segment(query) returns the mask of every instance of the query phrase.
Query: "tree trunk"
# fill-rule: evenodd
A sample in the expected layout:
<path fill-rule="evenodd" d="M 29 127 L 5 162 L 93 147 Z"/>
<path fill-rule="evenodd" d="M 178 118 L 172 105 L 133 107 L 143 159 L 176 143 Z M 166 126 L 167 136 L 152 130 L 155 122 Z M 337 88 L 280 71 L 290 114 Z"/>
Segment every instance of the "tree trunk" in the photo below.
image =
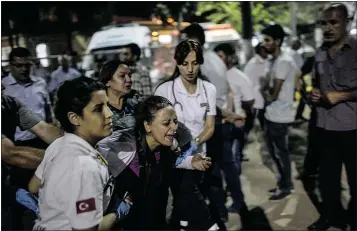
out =
<path fill-rule="evenodd" d="M 244 38 L 243 50 L 245 54 L 245 60 L 240 60 L 244 63 L 240 63 L 241 67 L 254 55 L 252 46 L 251 41 L 253 34 L 252 16 L 251 13 L 251 2 L 241 2 L 242 19 L 243 31 L 243 40 Z"/>

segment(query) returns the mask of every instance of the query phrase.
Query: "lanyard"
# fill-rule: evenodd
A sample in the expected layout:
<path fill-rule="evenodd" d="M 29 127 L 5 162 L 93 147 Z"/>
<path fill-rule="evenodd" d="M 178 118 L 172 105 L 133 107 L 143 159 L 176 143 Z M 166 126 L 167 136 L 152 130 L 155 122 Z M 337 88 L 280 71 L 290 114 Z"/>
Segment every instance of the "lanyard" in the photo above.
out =
<path fill-rule="evenodd" d="M 108 167 L 108 161 L 101 155 L 99 151 L 97 151 L 97 157 L 99 161 L 103 164 Z"/>

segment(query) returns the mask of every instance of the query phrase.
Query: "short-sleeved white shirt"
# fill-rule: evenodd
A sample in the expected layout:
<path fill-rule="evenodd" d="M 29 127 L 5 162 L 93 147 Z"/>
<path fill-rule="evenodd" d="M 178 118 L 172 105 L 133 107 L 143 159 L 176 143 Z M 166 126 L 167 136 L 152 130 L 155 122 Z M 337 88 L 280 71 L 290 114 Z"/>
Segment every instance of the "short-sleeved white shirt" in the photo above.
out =
<path fill-rule="evenodd" d="M 253 86 L 251 82 L 247 76 L 241 71 L 235 67 L 233 67 L 227 71 L 227 79 L 230 87 L 233 94 L 233 97 L 235 113 L 239 115 L 244 116 L 245 114 L 244 110 L 242 108 L 242 101 L 250 101 L 254 99 L 253 92 Z"/>
<path fill-rule="evenodd" d="M 271 80 L 276 79 L 284 80 L 283 84 L 278 97 L 276 100 L 266 107 L 265 118 L 271 122 L 280 123 L 290 123 L 294 121 L 294 111 L 293 107 L 295 87 L 295 75 L 298 70 L 296 66 L 294 61 L 290 55 L 283 51 L 278 58 L 274 62 L 271 68 L 270 72 Z"/>
<path fill-rule="evenodd" d="M 226 108 L 228 103 L 227 100 L 229 89 L 228 82 L 226 76 L 227 68 L 225 64 L 222 60 L 215 52 L 211 51 L 205 51 L 203 55 L 204 55 L 204 62 L 201 66 L 201 71 L 203 75 L 207 77 L 212 84 L 216 87 L 216 99 L 217 97 L 216 105 L 221 108 Z"/>
<path fill-rule="evenodd" d="M 206 81 L 199 79 L 197 81 L 197 86 L 195 94 L 189 94 L 183 84 L 181 77 L 177 77 L 174 81 L 165 82 L 156 89 L 155 94 L 167 98 L 174 105 L 178 120 L 186 126 L 190 130 L 193 137 L 197 137 L 203 132 L 205 123 L 205 116 L 208 105 L 209 109 L 206 114 L 216 116 L 216 89 L 214 85 Z M 182 105 L 182 108 L 179 106 Z"/>
<path fill-rule="evenodd" d="M 261 92 L 262 85 L 264 82 L 268 71 L 269 63 L 268 61 L 263 59 L 263 58 L 256 54 L 253 58 L 249 60 L 244 69 L 244 73 L 248 76 L 251 81 L 253 85 L 254 95 L 255 101 L 253 107 L 253 108 L 258 109 L 263 109 L 264 107 L 264 100 L 263 96 Z"/>
<path fill-rule="evenodd" d="M 93 227 L 99 224 L 103 218 L 103 214 L 106 210 L 109 204 L 114 187 L 113 177 L 110 177 L 107 165 L 99 157 L 98 153 L 91 145 L 81 138 L 71 133 L 66 133 L 64 136 L 58 139 L 51 144 L 46 151 L 44 159 L 36 171 L 35 175 L 41 179 L 41 186 L 39 192 L 39 218 L 34 226 L 34 230 L 44 229 L 49 230 L 60 230 L 85 229 Z"/>

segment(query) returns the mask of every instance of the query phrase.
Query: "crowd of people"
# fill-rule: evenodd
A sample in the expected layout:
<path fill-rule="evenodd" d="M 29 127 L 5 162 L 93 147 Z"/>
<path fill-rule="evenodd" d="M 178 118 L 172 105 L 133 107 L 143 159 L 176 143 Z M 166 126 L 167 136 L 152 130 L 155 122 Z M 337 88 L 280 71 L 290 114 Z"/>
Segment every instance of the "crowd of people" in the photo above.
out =
<path fill-rule="evenodd" d="M 229 212 L 238 213 L 243 229 L 251 229 L 253 221 L 243 193 L 240 179 L 242 161 L 250 161 L 243 153 L 247 139 L 257 119 L 264 136 L 264 140 L 277 169 L 276 186 L 272 185 L 270 201 L 279 201 L 289 197 L 294 191 L 290 153 L 288 142 L 289 126 L 297 119 L 301 119 L 304 103 L 311 107 L 306 155 L 303 169 L 299 177 L 312 195 L 318 186 L 322 199 L 321 206 L 316 206 L 321 217 L 307 228 L 311 230 L 326 230 L 331 227 L 356 230 L 356 165 L 357 143 L 357 39 L 347 34 L 348 16 L 346 7 L 342 4 L 331 4 L 322 11 L 319 23 L 324 33 L 324 42 L 313 57 L 304 60 L 295 53 L 280 49 L 286 35 L 280 24 L 270 25 L 261 31 L 265 39 L 255 47 L 255 56 L 239 71 L 235 47 L 227 43 L 219 44 L 211 51 L 204 50 L 205 35 L 201 25 L 194 23 L 183 29 L 174 56 L 176 68 L 172 76 L 153 89 L 147 69 L 139 63 L 141 52 L 137 44 L 128 44 L 119 58 L 103 62 L 95 78 L 86 77 L 70 65 L 68 56 L 59 57 L 59 66 L 48 78 L 37 76 L 30 61 L 30 52 L 25 48 L 14 48 L 9 57 L 11 71 L 2 81 L 2 137 L 1 141 L 2 175 L 2 228 L 9 230 L 118 230 L 161 230 L 165 229 L 190 230 L 225 230 Z M 340 197 L 342 164 L 346 169 L 351 199 L 347 211 L 343 208 Z M 312 72 L 313 88 L 311 93 L 305 91 L 304 75 Z M 293 104 L 296 90 L 302 92 L 303 100 L 296 114 Z M 167 220 L 168 197 L 172 197 L 172 214 Z M 233 201 L 232 207 L 226 208 L 227 190 Z"/>

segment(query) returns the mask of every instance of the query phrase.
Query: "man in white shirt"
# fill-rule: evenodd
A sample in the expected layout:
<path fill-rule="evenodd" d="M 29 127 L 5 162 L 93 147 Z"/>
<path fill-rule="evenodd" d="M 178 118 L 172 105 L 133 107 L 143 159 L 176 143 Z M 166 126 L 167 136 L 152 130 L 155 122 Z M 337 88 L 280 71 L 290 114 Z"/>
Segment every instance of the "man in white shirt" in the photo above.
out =
<path fill-rule="evenodd" d="M 223 160 L 218 159 L 217 163 L 223 172 L 227 180 L 227 187 L 231 192 L 231 196 L 233 200 L 233 205 L 228 209 L 231 211 L 238 212 L 241 216 L 244 215 L 245 205 L 243 193 L 241 189 L 241 184 L 239 176 L 241 172 L 241 159 L 243 159 L 242 151 L 244 144 L 244 127 L 242 121 L 237 121 L 235 125 L 227 123 L 225 125 L 227 129 L 231 131 L 229 139 L 228 136 L 225 141 L 225 146 L 229 147 L 230 150 L 224 150 L 223 155 Z M 218 56 L 222 59 L 228 69 L 227 74 L 227 80 L 233 97 L 234 113 L 244 118 L 251 113 L 254 100 L 253 91 L 253 87 L 251 82 L 246 75 L 237 68 L 237 60 L 235 48 L 227 43 L 216 46 L 214 50 Z M 231 137 L 236 137 L 238 143 L 237 148 L 235 153 L 232 152 L 233 140 Z"/>
<path fill-rule="evenodd" d="M 70 62 L 70 57 L 66 55 L 58 57 L 58 61 L 60 66 L 54 71 L 52 72 L 50 80 L 47 87 L 48 91 L 50 94 L 54 94 L 54 93 L 57 89 L 64 81 L 77 78 L 81 76 L 81 73 L 79 72 L 75 69 L 69 66 Z"/>
<path fill-rule="evenodd" d="M 267 54 L 264 48 L 260 42 L 255 48 L 255 56 L 249 60 L 244 69 L 244 73 L 248 76 L 251 81 L 253 85 L 253 89 L 255 101 L 253 106 L 254 112 L 254 117 L 256 116 L 260 123 L 262 130 L 264 126 L 264 99 L 262 94 L 261 89 L 266 77 L 268 69 L 269 62 L 267 60 Z"/>
<path fill-rule="evenodd" d="M 266 120 L 265 125 L 266 138 L 268 149 L 277 166 L 279 172 L 279 176 L 276 189 L 269 190 L 273 194 L 270 198 L 270 200 L 275 201 L 283 199 L 289 196 L 293 189 L 290 154 L 288 148 L 288 125 L 294 121 L 294 111 L 293 106 L 295 82 L 295 75 L 298 70 L 291 56 L 281 51 L 281 45 L 285 36 L 285 32 L 280 25 L 275 24 L 268 27 L 262 31 L 264 38 L 263 45 L 269 54 L 273 56 L 272 62 L 264 89 L 263 95 L 267 103 L 265 115 Z"/>
<path fill-rule="evenodd" d="M 251 128 L 251 123 L 247 125 L 247 121 L 252 122 L 253 113 L 252 107 L 254 103 L 253 88 L 252 83 L 246 75 L 236 67 L 236 53 L 234 47 L 227 43 L 216 46 L 214 50 L 217 54 L 223 60 L 226 65 L 228 69 L 227 74 L 227 78 L 232 94 L 233 98 L 234 112 L 242 117 L 246 118 L 246 122 L 242 128 L 240 124 L 236 127 L 241 127 L 238 133 L 239 147 L 236 154 L 236 158 L 241 158 L 236 160 L 239 164 L 241 160 L 248 160 L 244 158 L 243 151 L 246 138 Z"/>

